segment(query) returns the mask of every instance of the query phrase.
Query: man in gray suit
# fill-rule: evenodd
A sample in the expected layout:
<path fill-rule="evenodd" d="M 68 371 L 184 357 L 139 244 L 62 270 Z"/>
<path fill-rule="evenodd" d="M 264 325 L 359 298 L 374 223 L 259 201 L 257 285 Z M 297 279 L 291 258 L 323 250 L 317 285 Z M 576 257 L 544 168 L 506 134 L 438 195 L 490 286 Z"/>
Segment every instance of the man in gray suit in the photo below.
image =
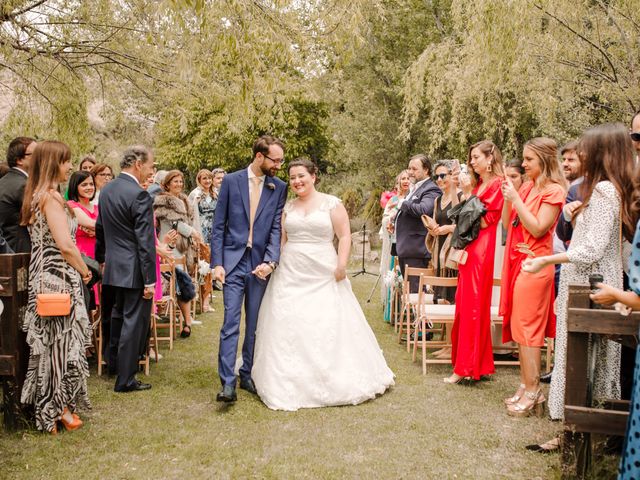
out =
<path fill-rule="evenodd" d="M 117 393 L 150 389 L 151 385 L 139 382 L 135 377 L 138 367 L 140 348 L 148 333 L 152 302 L 156 280 L 156 257 L 152 200 L 150 196 L 140 185 L 153 172 L 153 154 L 145 146 L 133 146 L 126 150 L 120 163 L 122 173 L 102 189 L 100 199 L 100 210 L 96 225 L 96 260 L 104 265 L 103 280 L 103 294 L 106 290 L 109 297 L 107 303 L 113 304 L 110 314 L 110 335 L 109 370 L 118 373 L 114 389 Z"/>
<path fill-rule="evenodd" d="M 26 226 L 20 226 L 20 212 L 22 207 L 25 187 L 28 175 L 31 156 L 36 144 L 34 139 L 27 137 L 18 137 L 10 142 L 7 152 L 7 162 L 10 168 L 9 172 L 0 179 L 0 228 L 9 247 L 16 253 L 31 253 L 31 244 L 29 234 Z"/>
<path fill-rule="evenodd" d="M 415 185 L 407 197 L 399 202 L 397 215 L 395 219 L 396 241 L 396 248 L 401 270 L 403 275 L 406 266 L 423 268 L 427 267 L 431 256 L 425 245 L 427 231 L 421 219 L 421 215 L 433 216 L 435 200 L 443 193 L 431 179 L 432 168 L 430 159 L 425 154 L 419 154 L 410 158 L 408 167 L 409 175 Z M 418 292 L 418 278 L 411 278 L 410 286 L 411 292 Z"/>

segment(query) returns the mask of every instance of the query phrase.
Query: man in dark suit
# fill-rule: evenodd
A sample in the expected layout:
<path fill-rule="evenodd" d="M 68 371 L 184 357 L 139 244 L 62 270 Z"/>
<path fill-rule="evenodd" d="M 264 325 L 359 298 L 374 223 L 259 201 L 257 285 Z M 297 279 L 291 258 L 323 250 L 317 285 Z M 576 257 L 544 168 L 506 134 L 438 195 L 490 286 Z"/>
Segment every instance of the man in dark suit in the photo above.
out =
<path fill-rule="evenodd" d="M 126 150 L 120 163 L 122 174 L 102 189 L 100 199 L 100 210 L 96 225 L 96 260 L 104 265 L 102 282 L 113 303 L 110 318 L 111 323 L 109 343 L 110 347 L 109 358 L 111 371 L 115 365 L 117 375 L 114 391 L 125 392 L 150 389 L 151 385 L 139 382 L 134 376 L 137 371 L 141 344 L 148 333 L 152 302 L 156 280 L 155 255 L 156 255 L 153 218 L 153 204 L 150 196 L 139 184 L 152 173 L 154 164 L 152 153 L 145 146 L 133 146 Z"/>
<path fill-rule="evenodd" d="M 20 213 L 23 203 L 24 191 L 28 175 L 31 156 L 36 144 L 34 139 L 27 137 L 18 137 L 10 142 L 7 152 L 7 162 L 10 168 L 9 172 L 0 179 L 0 227 L 9 246 L 15 253 L 31 253 L 31 244 L 29 234 L 26 226 L 20 226 Z"/>
<path fill-rule="evenodd" d="M 402 274 L 404 275 L 405 266 L 426 268 L 431 257 L 430 252 L 426 249 L 425 242 L 427 231 L 421 219 L 421 215 L 433 216 L 435 200 L 443 193 L 431 179 L 432 168 L 430 159 L 424 153 L 410 157 L 408 169 L 410 177 L 414 183 L 413 189 L 406 198 L 399 202 L 398 213 L 395 219 L 396 241 L 396 248 Z M 410 285 L 411 291 L 417 292 L 418 286 L 418 278 L 412 278 Z"/>

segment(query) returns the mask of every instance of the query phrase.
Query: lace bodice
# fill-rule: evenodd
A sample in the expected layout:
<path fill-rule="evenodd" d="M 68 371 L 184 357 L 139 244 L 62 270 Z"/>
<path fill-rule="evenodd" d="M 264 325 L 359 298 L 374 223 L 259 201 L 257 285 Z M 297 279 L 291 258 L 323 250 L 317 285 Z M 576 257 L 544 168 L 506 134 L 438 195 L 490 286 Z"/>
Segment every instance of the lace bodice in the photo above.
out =
<path fill-rule="evenodd" d="M 287 235 L 287 242 L 298 243 L 319 243 L 332 242 L 335 235 L 330 215 L 331 210 L 341 203 L 341 200 L 334 196 L 326 194 L 320 194 L 323 196 L 319 207 L 305 215 L 303 211 L 296 204 L 296 200 L 289 200 L 285 206 L 284 211 L 286 215 L 284 223 L 284 227 Z"/>

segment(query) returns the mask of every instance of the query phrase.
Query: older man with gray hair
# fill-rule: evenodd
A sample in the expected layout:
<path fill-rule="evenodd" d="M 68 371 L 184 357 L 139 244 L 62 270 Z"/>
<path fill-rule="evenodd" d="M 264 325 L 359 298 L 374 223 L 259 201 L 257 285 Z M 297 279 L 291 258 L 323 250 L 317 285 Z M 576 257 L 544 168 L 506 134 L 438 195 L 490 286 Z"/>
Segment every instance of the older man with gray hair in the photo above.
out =
<path fill-rule="evenodd" d="M 139 185 L 153 172 L 153 153 L 145 147 L 140 145 L 126 148 L 120 163 L 121 174 L 102 189 L 99 215 L 96 224 L 96 260 L 104 265 L 102 284 L 103 290 L 109 297 L 106 303 L 113 306 L 110 310 L 109 371 L 117 374 L 114 391 L 127 392 L 150 389 L 152 385 L 141 383 L 135 378 L 141 348 L 149 329 L 151 306 L 156 280 L 155 257 L 156 253 L 154 236 L 153 203 L 149 193 Z"/>

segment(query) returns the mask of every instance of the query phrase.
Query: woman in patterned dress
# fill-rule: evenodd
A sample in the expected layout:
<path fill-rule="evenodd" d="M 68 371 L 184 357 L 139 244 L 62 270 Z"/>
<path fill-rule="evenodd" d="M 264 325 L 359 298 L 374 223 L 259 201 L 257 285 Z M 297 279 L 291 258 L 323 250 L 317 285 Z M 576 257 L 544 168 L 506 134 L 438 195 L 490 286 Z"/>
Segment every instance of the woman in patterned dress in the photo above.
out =
<path fill-rule="evenodd" d="M 89 372 L 85 351 L 91 344 L 91 329 L 83 296 L 81 282 L 87 283 L 91 278 L 91 273 L 83 261 L 74 239 L 77 223 L 72 213 L 67 207 L 59 191 L 59 185 L 66 181 L 71 167 L 71 154 L 68 146 L 58 141 L 45 141 L 38 144 L 33 153 L 31 173 L 27 182 L 21 216 L 22 224 L 28 226 L 32 242 L 31 256 L 29 270 L 29 299 L 22 328 L 27 334 L 27 342 L 30 348 L 29 364 L 22 392 L 21 402 L 34 406 L 36 425 L 39 430 L 57 434 L 57 421 L 61 422 L 67 430 L 74 430 L 82 426 L 82 422 L 74 412 L 79 407 L 90 407 L 86 382 Z M 36 310 L 36 294 L 58 292 L 65 290 L 71 294 L 71 310 L 69 316 L 53 317 L 40 317 Z"/>
<path fill-rule="evenodd" d="M 575 225 L 572 241 L 566 253 L 528 259 L 523 264 L 524 272 L 537 273 L 547 265 L 563 264 L 556 303 L 556 343 L 554 369 L 548 402 L 551 419 L 558 420 L 563 418 L 565 397 L 568 288 L 571 283 L 587 284 L 590 275 L 597 273 L 603 275 L 604 283 L 622 289 L 622 261 L 621 242 L 623 238 L 632 240 L 635 227 L 635 216 L 632 212 L 633 172 L 633 151 L 626 127 L 621 124 L 603 124 L 587 130 L 580 139 L 578 147 L 582 173 L 585 177 L 582 187 L 583 202 L 572 215 Z M 620 344 L 597 336 L 598 345 L 594 384 L 594 398 L 620 398 Z M 529 449 L 546 452 L 559 449 L 559 438 L 540 445 L 529 445 Z M 570 221 L 566 205 L 562 214 Z"/>

